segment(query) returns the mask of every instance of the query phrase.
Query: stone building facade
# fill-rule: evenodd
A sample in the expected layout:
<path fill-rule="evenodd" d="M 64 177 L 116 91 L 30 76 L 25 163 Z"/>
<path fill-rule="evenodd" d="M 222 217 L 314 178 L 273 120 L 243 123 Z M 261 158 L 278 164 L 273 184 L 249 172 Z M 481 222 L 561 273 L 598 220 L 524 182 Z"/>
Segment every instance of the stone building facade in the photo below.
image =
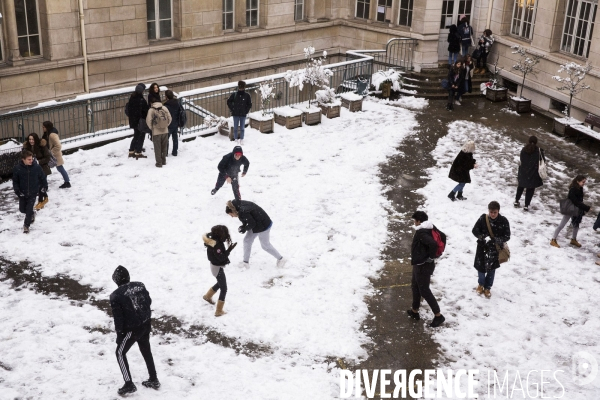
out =
<path fill-rule="evenodd" d="M 302 49 L 308 45 L 335 54 L 351 49 L 383 49 L 389 38 L 408 37 L 419 40 L 413 57 L 415 69 L 435 68 L 447 58 L 446 39 L 449 25 L 456 23 L 461 14 L 469 15 L 477 37 L 487 26 L 493 31 L 496 41 L 490 61 L 498 58 L 506 82 L 521 82 L 511 70 L 515 58 L 509 47 L 518 43 L 532 52 L 544 56 L 537 75 L 527 79 L 524 95 L 543 109 L 558 110 L 567 99 L 551 78 L 565 60 L 600 65 L 600 30 L 592 27 L 598 21 L 597 0 L 422 0 L 0 0 L 0 109 L 17 108 L 47 100 L 67 98 L 88 91 L 96 91 L 151 81 L 167 84 L 227 74 L 239 74 L 248 70 L 302 59 Z M 600 73 L 594 67 L 587 82 L 593 87 L 574 100 L 575 117 L 587 112 L 600 113 Z"/>

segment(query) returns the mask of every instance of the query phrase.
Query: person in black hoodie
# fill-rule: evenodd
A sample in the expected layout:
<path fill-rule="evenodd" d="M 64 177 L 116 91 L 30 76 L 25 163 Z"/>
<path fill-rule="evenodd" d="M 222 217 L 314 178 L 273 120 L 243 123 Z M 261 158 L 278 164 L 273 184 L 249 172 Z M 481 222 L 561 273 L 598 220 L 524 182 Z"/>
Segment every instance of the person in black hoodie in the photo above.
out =
<path fill-rule="evenodd" d="M 448 196 L 452 201 L 455 201 L 455 191 L 457 194 L 456 199 L 461 200 L 467 200 L 467 198 L 463 197 L 463 190 L 465 185 L 471 182 L 470 174 L 470 170 L 477 167 L 476 161 L 473 157 L 473 153 L 475 150 L 475 143 L 472 141 L 467 141 L 453 162 L 449 174 L 449 178 L 459 183 L 450 193 Z"/>
<path fill-rule="evenodd" d="M 233 218 L 238 218 L 243 223 L 238 229 L 239 233 L 246 234 L 244 239 L 243 260 L 241 266 L 248 268 L 252 245 L 257 236 L 258 236 L 262 249 L 269 253 L 277 259 L 276 266 L 280 268 L 284 266 L 287 261 L 270 243 L 270 232 L 273 222 L 265 211 L 255 203 L 249 201 L 237 200 L 227 201 L 226 212 Z"/>
<path fill-rule="evenodd" d="M 252 106 L 251 96 L 245 92 L 246 83 L 243 81 L 238 81 L 238 89 L 235 93 L 231 94 L 227 101 L 227 104 L 232 114 L 234 123 L 233 132 L 236 143 L 240 145 L 243 145 L 245 126 L 245 119 Z"/>
<path fill-rule="evenodd" d="M 581 223 L 583 215 L 590 210 L 590 206 L 583 203 L 584 197 L 584 193 L 583 186 L 585 185 L 587 178 L 585 175 L 577 175 L 571 183 L 569 187 L 568 198 L 578 209 L 578 214 L 573 216 L 571 215 L 564 215 L 559 225 L 556 229 L 550 244 L 555 247 L 559 248 L 560 247 L 557 242 L 558 235 L 570 219 L 573 227 L 573 235 L 570 244 L 578 248 L 582 246 L 577 240 L 577 236 L 579 228 L 579 224 Z"/>
<path fill-rule="evenodd" d="M 216 309 L 215 316 L 219 317 L 226 313 L 223 309 L 227 290 L 227 286 L 224 268 L 229 262 L 229 255 L 238 243 L 233 244 L 227 227 L 223 225 L 218 225 L 211 228 L 211 232 L 202 236 L 207 252 L 207 256 L 209 261 L 212 274 L 217 279 L 217 283 L 209 289 L 207 293 L 203 296 L 204 300 L 211 304 L 215 304 L 212 298 L 219 289 L 220 293 Z M 228 248 L 225 250 L 225 242 L 228 242 Z"/>
<path fill-rule="evenodd" d="M 491 298 L 491 288 L 493 284 L 495 275 L 495 270 L 500 267 L 498 248 L 504 248 L 506 242 L 510 240 L 511 234 L 509 222 L 505 217 L 499 214 L 500 206 L 497 201 L 491 201 L 488 206 L 488 214 L 482 214 L 474 226 L 472 230 L 473 235 L 477 238 L 477 249 L 474 263 L 474 267 L 478 272 L 478 281 L 477 294 L 484 294 L 486 298 Z M 494 237 L 491 236 L 488 227 L 488 220 Z M 485 237 L 490 237 L 486 243 Z"/>
<path fill-rule="evenodd" d="M 435 316 L 430 325 L 432 327 L 438 327 L 445 321 L 445 317 L 440 313 L 440 308 L 435 298 L 430 289 L 430 280 L 435 268 L 435 259 L 438 248 L 438 244 L 433 237 L 432 232 L 434 225 L 428 221 L 428 217 L 426 213 L 422 211 L 417 211 L 412 216 L 416 231 L 412 241 L 411 250 L 412 277 L 411 286 L 413 296 L 411 309 L 407 310 L 407 314 L 412 318 L 416 320 L 420 320 L 419 309 L 422 296 L 426 300 Z"/>
<path fill-rule="evenodd" d="M 148 98 L 148 104 L 151 105 L 156 102 L 162 103 L 162 100 L 159 85 L 156 83 L 151 84 L 151 85 L 149 89 Z"/>
<path fill-rule="evenodd" d="M 13 187 L 14 193 L 19 197 L 19 211 L 25 214 L 23 233 L 29 233 L 30 226 L 35 220 L 34 204 L 38 193 L 45 193 L 48 187 L 46 175 L 38 163 L 33 158 L 33 153 L 28 150 L 23 150 L 21 154 L 21 159 L 17 165 L 13 168 Z"/>
<path fill-rule="evenodd" d="M 178 132 L 181 109 L 179 102 L 171 90 L 167 90 L 165 93 L 167 100 L 163 105 L 168 109 L 171 116 L 172 120 L 168 127 L 169 135 L 172 139 L 173 145 L 172 155 L 177 157 L 178 153 Z M 168 152 L 168 144 L 167 146 L 167 154 Z"/>
<path fill-rule="evenodd" d="M 525 190 L 525 205 L 523 209 L 525 211 L 529 211 L 529 206 L 534 195 L 535 189 L 543 185 L 543 181 L 539 174 L 539 166 L 540 160 L 545 158 L 543 150 L 537 146 L 538 140 L 536 136 L 530 136 L 528 143 L 521 151 L 520 156 L 520 164 L 518 170 L 518 186 L 514 204 L 515 208 L 520 206 L 520 198 Z"/>
<path fill-rule="evenodd" d="M 448 60 L 449 66 L 450 70 L 456 61 L 457 61 L 461 46 L 461 36 L 459 35 L 457 26 L 454 24 L 449 27 L 449 33 L 447 39 L 449 56 Z"/>
<path fill-rule="evenodd" d="M 148 104 L 144 98 L 143 95 L 145 88 L 145 84 L 141 83 L 135 87 L 135 91 L 131 95 L 127 107 L 129 123 L 130 128 L 134 129 L 134 135 L 129 148 L 129 157 L 135 157 L 136 159 L 143 158 L 147 158 L 147 156 L 143 155 L 142 151 L 145 133 L 139 130 L 140 120 L 143 120 L 145 125 L 145 120 L 147 116 L 149 108 Z"/>
<path fill-rule="evenodd" d="M 211 195 L 214 195 L 223 185 L 226 181 L 231 184 L 234 196 L 236 200 L 241 200 L 241 195 L 239 189 L 239 172 L 242 165 L 244 166 L 241 177 L 244 177 L 248 170 L 250 162 L 243 154 L 242 146 L 235 146 L 232 152 L 225 155 L 219 163 L 218 168 L 219 172 L 217 181 L 215 187 L 211 191 Z"/>
<path fill-rule="evenodd" d="M 146 387 L 156 389 L 160 387 L 150 346 L 151 318 L 151 298 L 143 283 L 139 282 L 130 282 L 130 276 L 128 270 L 122 266 L 118 266 L 112 276 L 113 281 L 119 286 L 110 296 L 110 303 L 114 320 L 115 329 L 117 334 L 117 344 L 116 355 L 125 383 L 117 392 L 121 395 L 134 392 L 138 390 L 132 380 L 126 354 L 136 341 L 148 368 L 149 379 L 141 383 Z"/>
<path fill-rule="evenodd" d="M 449 88 L 449 95 L 446 110 L 454 110 L 453 104 L 461 105 L 458 99 L 461 89 L 464 85 L 464 77 L 462 73 L 462 62 L 458 60 L 450 70 L 447 77 Z"/>

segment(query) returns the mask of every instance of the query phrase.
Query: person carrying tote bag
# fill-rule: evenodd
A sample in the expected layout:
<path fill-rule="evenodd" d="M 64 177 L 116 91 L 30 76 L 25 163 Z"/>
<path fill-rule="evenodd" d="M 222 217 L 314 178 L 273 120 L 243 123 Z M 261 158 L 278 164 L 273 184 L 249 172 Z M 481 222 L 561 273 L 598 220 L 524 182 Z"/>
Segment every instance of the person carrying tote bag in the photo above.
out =
<path fill-rule="evenodd" d="M 558 227 L 557 227 L 551 240 L 550 245 L 559 248 L 561 248 L 557 242 L 558 235 L 570 219 L 573 227 L 573 235 L 570 244 L 578 248 L 582 246 L 577 240 L 577 235 L 583 215 L 590 210 L 590 206 L 583 203 L 584 193 L 583 186 L 585 185 L 587 178 L 585 175 L 578 175 L 573 180 L 569 187 L 568 197 L 560 201 L 560 211 L 563 217 Z"/>
<path fill-rule="evenodd" d="M 536 188 L 543 186 L 543 181 L 547 176 L 547 171 L 544 178 L 542 175 L 546 169 L 545 161 L 545 157 L 542 149 L 537 146 L 538 140 L 536 136 L 530 136 L 527 145 L 522 148 L 520 155 L 520 164 L 518 170 L 518 185 L 514 205 L 516 208 L 520 207 L 520 200 L 525 190 L 525 205 L 523 211 L 529 211 L 529 206 L 534 195 Z M 543 161 L 544 170 L 541 166 Z"/>

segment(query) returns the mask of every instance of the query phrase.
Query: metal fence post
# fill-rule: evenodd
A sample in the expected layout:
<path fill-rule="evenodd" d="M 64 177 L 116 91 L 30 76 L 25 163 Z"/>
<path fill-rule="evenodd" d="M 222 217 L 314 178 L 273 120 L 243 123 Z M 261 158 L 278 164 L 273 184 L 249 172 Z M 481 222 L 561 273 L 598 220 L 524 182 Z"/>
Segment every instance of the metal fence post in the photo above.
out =
<path fill-rule="evenodd" d="M 24 125 L 23 113 L 21 113 L 20 118 L 20 122 L 18 122 L 18 129 L 21 133 L 21 142 L 25 142 L 25 138 Z"/>
<path fill-rule="evenodd" d="M 87 133 L 93 133 L 94 131 L 93 111 L 92 110 L 92 100 L 88 100 L 87 103 L 86 115 L 87 129 Z"/>

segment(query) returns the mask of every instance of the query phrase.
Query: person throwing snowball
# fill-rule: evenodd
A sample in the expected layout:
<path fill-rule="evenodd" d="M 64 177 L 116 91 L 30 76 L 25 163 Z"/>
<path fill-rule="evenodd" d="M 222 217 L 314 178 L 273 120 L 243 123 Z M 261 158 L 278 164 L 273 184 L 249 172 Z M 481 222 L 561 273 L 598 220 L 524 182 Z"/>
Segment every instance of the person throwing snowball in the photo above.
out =
<path fill-rule="evenodd" d="M 241 197 L 239 189 L 239 179 L 238 175 L 242 164 L 244 167 L 242 177 L 246 175 L 250 164 L 248 159 L 243 154 L 242 146 L 235 146 L 232 152 L 225 155 L 219 163 L 218 166 L 219 173 L 215 188 L 211 190 L 211 195 L 214 195 L 223 185 L 226 181 L 231 184 L 234 196 L 236 200 L 241 200 Z"/>

